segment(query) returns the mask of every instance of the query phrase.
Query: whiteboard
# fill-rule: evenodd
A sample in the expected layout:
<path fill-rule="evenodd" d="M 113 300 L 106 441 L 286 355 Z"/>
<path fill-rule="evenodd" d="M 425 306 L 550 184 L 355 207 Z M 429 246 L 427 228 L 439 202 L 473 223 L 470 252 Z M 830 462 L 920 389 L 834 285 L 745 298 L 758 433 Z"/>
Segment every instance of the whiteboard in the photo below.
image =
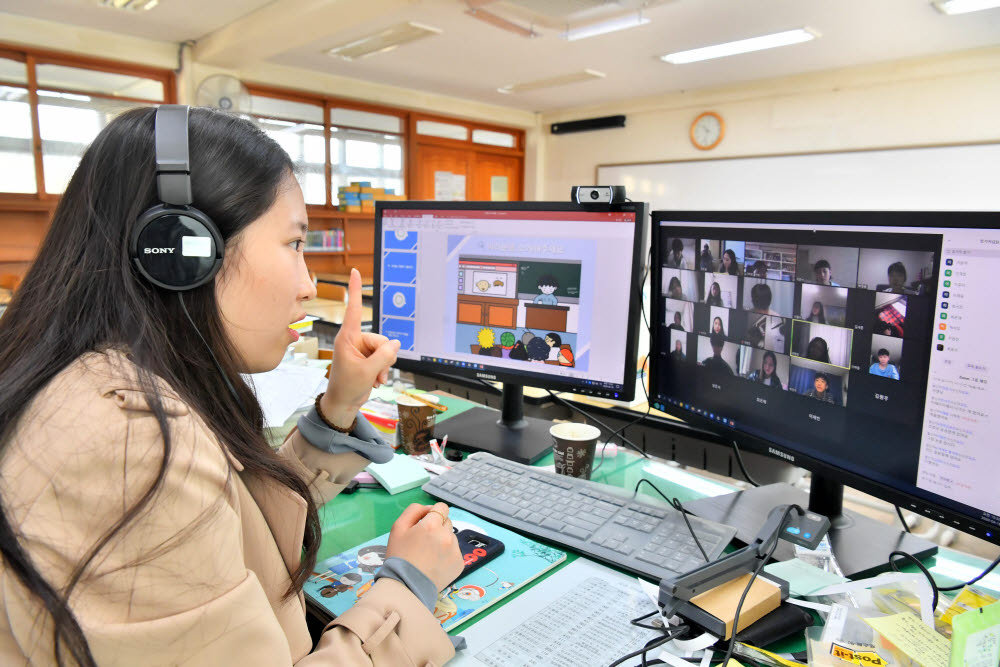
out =
<path fill-rule="evenodd" d="M 649 202 L 652 210 L 908 210 L 1000 211 L 1000 143 L 968 145 L 695 160 L 639 164 L 598 165 L 597 182 L 601 185 L 625 185 L 629 199 Z"/>

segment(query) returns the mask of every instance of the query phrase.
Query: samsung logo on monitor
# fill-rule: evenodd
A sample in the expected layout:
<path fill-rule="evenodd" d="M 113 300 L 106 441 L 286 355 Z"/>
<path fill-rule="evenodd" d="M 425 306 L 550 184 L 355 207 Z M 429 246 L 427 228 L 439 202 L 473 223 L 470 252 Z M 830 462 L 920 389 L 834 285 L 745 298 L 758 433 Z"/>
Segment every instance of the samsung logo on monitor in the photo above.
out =
<path fill-rule="evenodd" d="M 475 377 L 492 380 L 496 380 L 496 376 L 492 374 L 485 373 L 481 373 L 477 372 Z"/>
<path fill-rule="evenodd" d="M 791 462 L 795 462 L 795 457 L 791 455 L 781 451 L 775 449 L 771 447 L 768 447 L 768 451 L 769 453 L 789 461 Z"/>

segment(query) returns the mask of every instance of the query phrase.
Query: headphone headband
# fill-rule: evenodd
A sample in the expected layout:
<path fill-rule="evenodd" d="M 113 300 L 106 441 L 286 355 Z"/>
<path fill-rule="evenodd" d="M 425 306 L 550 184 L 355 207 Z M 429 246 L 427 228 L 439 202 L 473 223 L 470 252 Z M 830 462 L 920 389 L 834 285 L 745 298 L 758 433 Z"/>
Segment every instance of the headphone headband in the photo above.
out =
<path fill-rule="evenodd" d="M 156 175 L 159 200 L 166 204 L 177 205 L 190 205 L 193 200 L 191 188 L 188 130 L 189 107 L 185 105 L 160 105 L 156 112 L 154 124 L 155 129 Z"/>

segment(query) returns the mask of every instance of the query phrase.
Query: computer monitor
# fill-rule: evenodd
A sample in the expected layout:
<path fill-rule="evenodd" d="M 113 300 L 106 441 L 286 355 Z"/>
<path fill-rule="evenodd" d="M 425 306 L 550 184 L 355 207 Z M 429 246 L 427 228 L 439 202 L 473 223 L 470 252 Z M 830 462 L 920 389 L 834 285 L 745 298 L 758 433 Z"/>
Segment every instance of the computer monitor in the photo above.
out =
<path fill-rule="evenodd" d="M 934 545 L 841 510 L 844 484 L 994 543 L 1000 543 L 1000 495 L 996 487 L 1000 456 L 994 440 L 1000 428 L 1000 364 L 996 362 L 998 268 L 1000 264 L 1000 214 L 939 212 L 717 212 L 657 211 L 653 213 L 652 315 L 651 401 L 655 407 L 709 429 L 750 449 L 786 460 L 813 472 L 810 506 L 834 520 L 833 547 L 847 575 L 858 575 L 885 569 L 889 552 L 896 549 L 929 556 Z M 691 503 L 693 512 L 736 525 L 739 537 L 749 536 L 774 504 L 795 498 L 784 484 Z"/>
<path fill-rule="evenodd" d="M 488 451 L 516 461 L 533 463 L 551 449 L 550 422 L 523 416 L 522 386 L 527 385 L 622 400 L 633 398 L 636 369 L 636 343 L 643 236 L 649 206 L 640 202 L 600 206 L 555 202 L 376 202 L 375 229 L 374 330 L 402 342 L 396 367 L 425 374 L 446 374 L 504 383 L 500 421 L 495 411 L 479 407 L 448 418 L 440 430 L 449 435 L 449 447 Z"/>

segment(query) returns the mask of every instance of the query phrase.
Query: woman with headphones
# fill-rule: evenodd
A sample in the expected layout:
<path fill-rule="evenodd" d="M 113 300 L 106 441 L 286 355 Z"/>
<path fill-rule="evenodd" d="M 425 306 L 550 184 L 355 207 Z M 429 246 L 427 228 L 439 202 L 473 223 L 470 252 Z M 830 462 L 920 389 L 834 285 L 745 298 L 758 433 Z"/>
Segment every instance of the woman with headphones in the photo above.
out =
<path fill-rule="evenodd" d="M 336 343 L 328 388 L 277 452 L 264 439 L 262 409 L 243 375 L 274 369 L 297 334 L 288 326 L 304 316 L 303 303 L 316 295 L 303 259 L 307 212 L 288 154 L 250 122 L 211 110 L 165 105 L 122 113 L 105 128 L 86 151 L 57 208 L 43 246 L 0 322 L 0 627 L 0 664 L 121 665 L 360 665 L 443 664 L 455 654 L 452 642 L 431 613 L 437 594 L 459 575 L 464 564 L 444 504 L 407 507 L 392 527 L 384 565 L 366 597 L 326 627 L 315 648 L 307 630 L 302 586 L 313 570 L 321 537 L 317 507 L 331 499 L 369 462 L 387 462 L 394 454 L 358 412 L 373 386 L 385 381 L 400 344 L 361 330 L 361 276 L 352 270 L 347 313 Z"/>

